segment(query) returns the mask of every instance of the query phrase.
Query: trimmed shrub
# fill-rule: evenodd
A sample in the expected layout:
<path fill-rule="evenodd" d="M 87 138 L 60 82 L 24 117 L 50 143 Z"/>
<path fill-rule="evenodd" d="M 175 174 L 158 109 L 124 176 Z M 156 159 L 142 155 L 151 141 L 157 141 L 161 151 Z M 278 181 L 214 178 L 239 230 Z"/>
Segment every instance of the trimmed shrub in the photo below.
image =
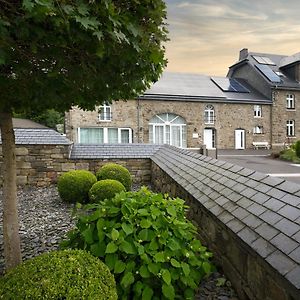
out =
<path fill-rule="evenodd" d="M 63 201 L 76 203 L 77 202 L 84 203 L 88 202 L 89 197 L 88 193 L 93 184 L 97 182 L 96 176 L 90 172 L 85 170 L 74 170 L 65 173 L 59 177 L 58 182 L 58 191 L 60 196 Z"/>
<path fill-rule="evenodd" d="M 90 202 L 99 202 L 104 200 L 113 198 L 116 194 L 126 190 L 123 184 L 120 182 L 116 180 L 111 179 L 107 179 L 105 180 L 101 180 L 95 183 L 91 188 L 89 192 L 89 196 Z"/>
<path fill-rule="evenodd" d="M 120 193 L 112 199 L 106 200 L 98 204 L 90 204 L 83 207 L 79 206 L 77 228 L 67 234 L 69 239 L 62 243 L 60 247 L 82 248 L 88 251 L 105 262 L 115 277 L 119 299 L 193 299 L 201 278 L 209 274 L 214 269 L 209 259 L 212 255 L 201 243 L 197 238 L 197 229 L 191 222 L 186 219 L 185 214 L 187 207 L 180 198 L 173 199 L 165 195 L 153 193 L 144 188 L 137 192 Z"/>
<path fill-rule="evenodd" d="M 108 163 L 103 166 L 96 172 L 96 176 L 98 180 L 111 179 L 117 180 L 123 184 L 126 189 L 126 191 L 130 191 L 131 190 L 132 180 L 130 173 L 126 168 L 120 165 L 113 163 Z"/>
<path fill-rule="evenodd" d="M 46 253 L 24 262 L 8 273 L 0 279 L 0 299 L 28 299 L 32 300 L 49 299 L 58 299 L 75 300 L 73 299 L 117 300 L 117 294 L 114 278 L 105 264 L 87 252 L 82 250 L 65 250 L 63 251 L 55 251 Z"/>

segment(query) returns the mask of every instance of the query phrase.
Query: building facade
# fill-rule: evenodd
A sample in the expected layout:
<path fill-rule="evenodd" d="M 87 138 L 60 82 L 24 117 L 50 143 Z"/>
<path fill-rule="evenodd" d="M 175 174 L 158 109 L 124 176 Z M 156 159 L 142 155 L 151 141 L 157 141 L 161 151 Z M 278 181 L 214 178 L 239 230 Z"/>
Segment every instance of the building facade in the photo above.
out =
<path fill-rule="evenodd" d="M 284 56 L 250 53 L 244 48 L 240 53 L 239 61 L 229 68 L 228 77 L 212 77 L 195 74 L 171 73 L 164 73 L 158 82 L 137 99 L 125 101 L 116 101 L 99 107 L 93 112 L 83 111 L 75 107 L 66 114 L 66 133 L 68 138 L 76 143 L 87 144 L 116 143 L 140 143 L 169 144 L 184 148 L 198 148 L 205 144 L 207 148 L 232 149 L 243 149 L 263 147 L 268 148 L 280 149 L 300 138 L 300 118 L 299 112 L 300 86 L 296 77 L 291 77 L 291 64 L 297 65 L 297 55 L 292 62 Z M 281 64 L 285 62 L 282 68 Z"/>

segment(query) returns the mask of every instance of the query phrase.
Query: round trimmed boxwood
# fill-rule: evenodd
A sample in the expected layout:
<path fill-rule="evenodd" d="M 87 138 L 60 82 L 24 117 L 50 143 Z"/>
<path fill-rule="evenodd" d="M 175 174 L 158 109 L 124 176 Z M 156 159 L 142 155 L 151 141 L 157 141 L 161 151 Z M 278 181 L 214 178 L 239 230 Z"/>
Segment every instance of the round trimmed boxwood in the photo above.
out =
<path fill-rule="evenodd" d="M 114 163 L 108 163 L 103 166 L 96 172 L 96 176 L 98 180 L 98 181 L 106 179 L 112 179 L 117 180 L 123 184 L 126 189 L 126 191 L 130 191 L 131 190 L 132 180 L 130 173 L 126 168 L 118 164 Z"/>
<path fill-rule="evenodd" d="M 117 299 L 117 295 L 114 277 L 113 276 L 106 265 L 86 251 L 80 250 L 65 250 L 61 251 L 54 251 L 46 253 L 24 262 L 7 273 L 4 277 L 0 278 L 0 299 L 28 299 L 32 300 L 49 299 L 64 299 L 69 300 L 78 299 L 113 300 Z"/>
<path fill-rule="evenodd" d="M 105 180 L 101 180 L 95 183 L 91 188 L 89 192 L 90 203 L 91 202 L 99 202 L 104 200 L 105 199 L 112 199 L 116 194 L 126 190 L 123 184 L 120 182 L 116 180 L 112 179 L 107 179 Z"/>
<path fill-rule="evenodd" d="M 59 177 L 58 182 L 58 191 L 60 196 L 63 201 L 76 203 L 77 202 L 84 203 L 88 202 L 89 196 L 88 198 L 88 193 L 93 184 L 97 182 L 96 176 L 90 172 L 86 170 L 74 170 L 65 173 Z"/>

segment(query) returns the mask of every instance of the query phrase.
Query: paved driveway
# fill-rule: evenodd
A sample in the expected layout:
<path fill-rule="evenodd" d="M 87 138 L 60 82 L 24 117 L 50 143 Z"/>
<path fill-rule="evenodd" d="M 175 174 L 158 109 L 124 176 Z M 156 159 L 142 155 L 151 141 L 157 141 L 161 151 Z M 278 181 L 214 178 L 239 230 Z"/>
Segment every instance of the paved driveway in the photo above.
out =
<path fill-rule="evenodd" d="M 286 179 L 286 180 L 295 182 L 300 184 L 300 164 L 296 164 L 271 158 L 269 150 L 218 150 L 218 159 L 230 162 L 244 167 L 268 174 L 275 177 L 280 177 Z"/>

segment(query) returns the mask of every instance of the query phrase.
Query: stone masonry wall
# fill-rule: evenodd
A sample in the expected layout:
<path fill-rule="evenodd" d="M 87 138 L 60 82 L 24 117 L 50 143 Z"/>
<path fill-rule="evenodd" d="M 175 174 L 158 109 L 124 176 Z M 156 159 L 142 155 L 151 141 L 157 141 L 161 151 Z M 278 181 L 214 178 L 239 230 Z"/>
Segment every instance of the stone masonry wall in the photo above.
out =
<path fill-rule="evenodd" d="M 289 145 L 297 141 L 300 137 L 300 116 L 299 112 L 300 108 L 300 92 L 296 91 L 292 91 L 280 90 L 273 90 L 273 96 L 274 102 L 273 100 L 272 127 L 272 137 L 273 143 L 272 147 L 275 151 L 276 149 L 281 150 L 285 145 Z M 287 137 L 287 131 L 286 124 L 287 120 L 295 120 L 295 137 Z M 295 97 L 295 109 L 287 109 L 286 104 L 286 98 L 287 94 L 293 94 Z"/>
<path fill-rule="evenodd" d="M 149 143 L 149 120 L 157 114 L 168 113 L 172 113 L 183 117 L 187 123 L 187 142 L 188 148 L 199 148 L 203 143 L 203 133 L 205 128 L 214 128 L 216 131 L 216 147 L 220 149 L 233 149 L 235 146 L 235 129 L 244 129 L 246 134 L 246 148 L 253 148 L 252 143 L 261 141 L 271 143 L 271 105 L 262 105 L 262 118 L 254 118 L 254 104 L 242 104 L 187 101 L 135 100 L 130 100 L 126 102 L 120 101 L 112 102 L 112 120 L 108 122 L 98 121 L 98 111 L 85 111 L 74 108 L 66 114 L 66 129 L 67 137 L 74 142 L 78 142 L 77 132 L 78 128 L 91 127 L 127 127 L 133 129 L 133 143 Z M 205 124 L 204 119 L 204 114 L 205 106 L 209 104 L 213 105 L 215 110 L 215 124 L 209 125 Z M 263 126 L 263 134 L 253 134 L 253 130 L 255 126 Z M 193 133 L 198 133 L 199 138 L 193 138 Z"/>
<path fill-rule="evenodd" d="M 71 145 L 17 145 L 16 151 L 17 169 L 17 185 L 26 185 L 47 186 L 57 182 L 58 177 L 63 173 L 72 170 L 85 169 L 95 173 L 105 163 L 113 161 L 124 166 L 130 171 L 134 183 L 143 184 L 149 184 L 151 177 L 151 166 L 150 155 L 158 146 L 150 147 L 150 151 L 143 151 L 143 147 L 138 148 L 134 151 L 124 154 L 124 146 L 119 147 L 111 145 L 107 153 L 103 152 L 106 148 L 102 146 L 95 152 L 95 146 L 89 146 L 79 147 L 73 146 L 71 160 L 70 157 Z M 0 187 L 3 183 L 2 158 L 2 148 L 0 144 Z M 119 154 L 113 158 L 109 153 L 115 151 L 119 149 Z M 86 152 L 88 158 L 81 154 Z"/>
<path fill-rule="evenodd" d="M 152 156 L 152 184 L 158 191 L 180 197 L 186 200 L 190 208 L 188 213 L 191 219 L 199 225 L 201 238 L 214 253 L 215 260 L 221 265 L 237 291 L 240 299 L 245 300 L 293 300 L 300 299 L 300 185 L 289 182 L 221 161 L 184 150 L 180 150 L 173 147 L 163 147 Z"/>

